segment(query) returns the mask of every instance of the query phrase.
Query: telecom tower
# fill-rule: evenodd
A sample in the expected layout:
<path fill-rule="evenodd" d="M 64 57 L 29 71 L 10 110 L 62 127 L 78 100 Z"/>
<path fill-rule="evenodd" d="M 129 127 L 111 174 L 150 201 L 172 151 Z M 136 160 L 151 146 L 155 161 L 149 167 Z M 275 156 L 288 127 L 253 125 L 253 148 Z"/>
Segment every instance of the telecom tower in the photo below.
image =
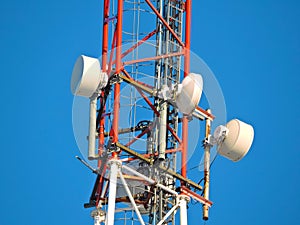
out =
<path fill-rule="evenodd" d="M 87 162 L 77 157 L 97 175 L 90 198 L 84 207 L 92 209 L 91 215 L 94 219 L 94 224 L 147 224 L 151 225 L 172 224 L 187 225 L 187 206 L 191 199 L 202 204 L 203 219 L 207 221 L 212 203 L 209 198 L 210 156 L 211 147 L 216 145 L 220 154 L 234 161 L 240 160 L 248 151 L 252 143 L 254 132 L 251 126 L 238 120 L 232 120 L 225 126 L 220 126 L 211 135 L 211 124 L 215 118 L 210 109 L 205 110 L 198 106 L 202 91 L 203 81 L 201 75 L 192 73 L 190 66 L 191 4 L 191 0 L 103 0 L 102 56 L 98 59 L 81 55 L 76 62 L 72 73 L 71 89 L 74 95 L 89 99 L 89 120 Z M 202 139 L 204 160 L 204 186 L 188 178 L 187 161 L 189 133 L 188 125 L 191 120 L 199 120 L 205 129 L 205 135 Z M 96 169 L 89 165 L 96 162 Z"/>

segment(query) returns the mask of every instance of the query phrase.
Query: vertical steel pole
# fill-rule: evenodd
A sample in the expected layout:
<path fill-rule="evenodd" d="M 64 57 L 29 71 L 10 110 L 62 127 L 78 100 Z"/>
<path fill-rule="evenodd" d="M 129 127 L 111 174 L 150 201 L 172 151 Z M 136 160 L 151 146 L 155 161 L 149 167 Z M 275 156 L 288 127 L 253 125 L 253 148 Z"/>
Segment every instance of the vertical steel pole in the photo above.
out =
<path fill-rule="evenodd" d="M 117 175 L 120 169 L 120 165 L 119 161 L 113 159 L 109 162 L 110 166 L 110 171 L 109 188 L 108 205 L 106 221 L 106 225 L 113 225 L 114 223 L 115 205 L 116 194 L 117 182 Z"/>
<path fill-rule="evenodd" d="M 159 147 L 158 145 L 159 150 L 159 154 L 158 156 L 159 160 L 165 160 L 166 141 L 167 129 L 167 103 L 165 102 L 161 104 L 159 122 Z"/>
<path fill-rule="evenodd" d="M 103 27 L 102 44 L 102 70 L 105 71 L 106 71 L 107 64 L 107 60 L 108 44 L 108 37 L 109 25 L 107 20 L 109 17 L 109 0 L 104 0 L 103 18 Z"/>
<path fill-rule="evenodd" d="M 181 196 L 179 201 L 180 213 L 180 225 L 186 225 L 188 224 L 187 217 L 187 201 L 188 197 L 186 196 Z"/>
<path fill-rule="evenodd" d="M 89 123 L 89 127 L 88 146 L 88 158 L 89 160 L 93 160 L 96 158 L 95 151 L 96 132 L 96 117 L 97 111 L 96 113 L 97 103 L 97 95 L 94 94 L 90 99 L 90 108 Z"/>
<path fill-rule="evenodd" d="M 208 200 L 209 200 L 209 194 L 210 176 L 210 152 L 211 146 L 208 144 L 207 143 L 204 147 L 204 188 L 203 197 Z M 211 121 L 210 119 L 206 119 L 206 124 L 205 135 L 206 139 L 208 139 L 210 135 L 211 131 Z M 208 216 L 209 211 L 209 207 L 207 205 L 203 205 L 203 218 L 204 220 L 208 220 L 209 214 Z M 209 108 L 206 112 L 211 113 L 211 111 Z"/>
<path fill-rule="evenodd" d="M 189 74 L 190 70 L 190 43 L 191 13 L 191 0 L 186 0 L 185 5 L 186 14 L 185 39 L 185 44 L 184 65 L 184 77 L 185 77 Z M 187 165 L 187 161 L 188 141 L 188 120 L 186 116 L 183 117 L 182 126 L 182 168 L 181 170 L 182 176 L 186 177 Z"/>
<path fill-rule="evenodd" d="M 116 31 L 117 35 L 116 52 L 116 72 L 117 74 L 121 72 L 122 67 L 121 60 L 121 55 L 122 35 L 122 31 L 123 11 L 123 0 L 119 0 L 118 3 L 117 22 L 117 27 Z M 120 99 L 120 85 L 118 82 L 115 84 L 114 91 L 114 116 L 112 128 L 113 130 L 113 143 L 116 143 L 118 140 L 118 131 L 119 119 Z"/>
<path fill-rule="evenodd" d="M 109 18 L 109 0 L 104 0 L 103 19 L 103 26 L 102 45 L 102 71 L 107 72 L 107 61 L 108 43 L 108 36 L 109 28 L 107 19 Z M 101 155 L 103 150 L 104 142 L 104 131 L 105 119 L 103 118 L 100 119 L 99 130 L 98 154 Z M 104 98 L 104 92 L 101 93 L 102 99 Z M 99 162 L 98 164 L 99 168 L 100 166 Z M 106 107 L 104 106 L 103 106 L 104 108 Z"/>
<path fill-rule="evenodd" d="M 101 221 L 101 219 L 99 215 L 95 216 L 94 217 L 94 225 L 100 225 Z"/>

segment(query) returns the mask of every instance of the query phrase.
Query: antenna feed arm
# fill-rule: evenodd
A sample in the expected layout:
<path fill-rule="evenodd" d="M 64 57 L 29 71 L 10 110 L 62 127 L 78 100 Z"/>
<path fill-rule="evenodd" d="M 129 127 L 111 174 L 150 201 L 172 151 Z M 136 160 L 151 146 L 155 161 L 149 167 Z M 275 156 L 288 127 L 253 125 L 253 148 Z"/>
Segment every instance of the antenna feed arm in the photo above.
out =
<path fill-rule="evenodd" d="M 229 129 L 226 127 L 222 125 L 221 125 L 217 127 L 213 135 L 209 134 L 207 138 L 204 139 L 203 144 L 205 146 L 209 146 L 211 147 L 215 145 L 221 145 L 223 143 L 227 136 L 229 132 Z"/>
<path fill-rule="evenodd" d="M 217 127 L 214 132 L 214 135 L 213 135 L 216 142 L 216 144 L 221 145 L 224 141 L 228 135 L 229 131 L 229 129 L 225 126 L 221 125 Z"/>
<path fill-rule="evenodd" d="M 212 135 L 208 135 L 208 137 L 203 140 L 203 146 L 206 147 L 212 147 L 216 144 L 216 140 L 215 139 Z"/>

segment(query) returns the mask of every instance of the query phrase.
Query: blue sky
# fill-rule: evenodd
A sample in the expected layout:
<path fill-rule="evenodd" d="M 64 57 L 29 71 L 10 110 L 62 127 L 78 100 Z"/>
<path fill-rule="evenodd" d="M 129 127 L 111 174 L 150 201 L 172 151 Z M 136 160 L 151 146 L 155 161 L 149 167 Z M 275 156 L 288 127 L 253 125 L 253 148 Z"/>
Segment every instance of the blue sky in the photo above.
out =
<path fill-rule="evenodd" d="M 88 210 L 83 209 L 82 204 L 88 200 L 95 177 L 73 157 L 79 154 L 72 130 L 72 97 L 69 85 L 73 65 L 78 55 L 83 54 L 94 56 L 100 56 L 102 5 L 101 1 L 82 1 L 76 0 L 54 1 L 27 1 L 13 0 L 4 2 L 0 6 L 1 86 L 0 90 L 1 102 L 1 146 L 2 158 L 0 166 L 1 182 L 1 199 L 0 224 L 7 225 L 25 224 L 29 225 L 76 224 L 93 224 Z M 255 131 L 254 143 L 248 155 L 241 162 L 233 163 L 221 157 L 217 158 L 212 168 L 211 187 L 211 198 L 214 203 L 207 225 L 228 225 L 297 224 L 300 219 L 300 196 L 298 191 L 300 166 L 299 137 L 299 101 L 300 25 L 299 2 L 288 0 L 239 1 L 235 0 L 219 1 L 199 1 L 193 0 L 192 51 L 202 57 L 212 70 L 220 83 L 226 102 L 228 119 L 239 117 L 254 125 Z M 189 214 L 190 224 L 199 224 L 200 216 L 200 207 L 191 207 Z"/>

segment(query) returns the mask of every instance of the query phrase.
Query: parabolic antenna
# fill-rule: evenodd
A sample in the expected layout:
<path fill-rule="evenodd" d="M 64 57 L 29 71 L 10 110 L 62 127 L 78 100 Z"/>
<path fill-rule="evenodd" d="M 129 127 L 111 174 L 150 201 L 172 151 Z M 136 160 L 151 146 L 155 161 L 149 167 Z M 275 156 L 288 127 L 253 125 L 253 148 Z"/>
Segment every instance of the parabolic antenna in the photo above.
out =
<path fill-rule="evenodd" d="M 237 119 L 232 120 L 226 124 L 226 128 L 228 129 L 228 133 L 225 138 L 224 141 L 218 149 L 218 153 L 223 156 L 235 162 L 239 161 L 240 160 L 246 155 L 250 148 L 252 144 L 254 137 L 254 130 L 252 126 Z"/>
<path fill-rule="evenodd" d="M 189 114 L 193 112 L 198 104 L 200 100 L 203 88 L 203 80 L 201 75 L 193 73 L 188 74 L 185 78 L 184 78 L 182 82 L 179 86 L 179 92 L 176 97 L 176 104 L 180 112 L 184 113 L 185 114 Z"/>
<path fill-rule="evenodd" d="M 82 55 L 80 56 L 79 56 L 74 66 L 72 74 L 71 83 L 71 90 L 73 94 L 74 95 L 86 97 L 90 97 L 96 92 L 106 86 L 108 78 L 106 74 L 102 72 L 100 68 L 100 64 L 98 59 Z"/>
<path fill-rule="evenodd" d="M 72 74 L 71 83 L 71 89 L 72 93 L 76 96 L 82 96 L 90 99 L 89 110 L 89 119 L 88 152 L 88 158 L 92 160 L 97 158 L 97 155 L 95 153 L 96 131 L 96 125 L 95 120 L 96 122 L 97 108 L 97 98 L 102 88 L 106 86 L 108 81 L 108 77 L 106 73 L 102 72 L 100 68 L 100 64 L 98 59 L 85 56 L 81 54 L 78 58 L 74 66 Z"/>

